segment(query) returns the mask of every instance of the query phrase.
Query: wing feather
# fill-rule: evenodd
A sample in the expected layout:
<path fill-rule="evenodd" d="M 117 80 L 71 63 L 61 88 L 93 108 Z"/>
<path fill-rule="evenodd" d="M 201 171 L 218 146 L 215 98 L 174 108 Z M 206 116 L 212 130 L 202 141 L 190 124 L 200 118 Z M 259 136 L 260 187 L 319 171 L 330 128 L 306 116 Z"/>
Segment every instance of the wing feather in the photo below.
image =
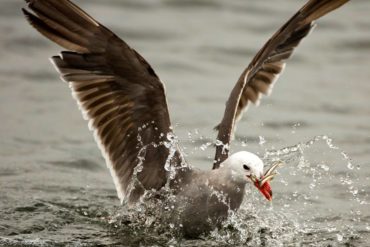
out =
<path fill-rule="evenodd" d="M 218 131 L 217 139 L 224 145 L 217 145 L 213 168 L 216 169 L 228 157 L 229 149 L 236 123 L 242 116 L 243 111 L 246 109 L 250 102 L 258 104 L 262 94 L 268 95 L 271 91 L 274 84 L 282 73 L 285 67 L 285 63 L 292 55 L 295 49 L 299 44 L 311 31 L 315 26 L 314 21 L 348 2 L 350 0 L 309 0 L 293 17 L 278 30 L 256 55 L 248 67 L 244 71 L 230 94 L 222 121 L 216 128 Z"/>
<path fill-rule="evenodd" d="M 182 166 L 185 162 L 176 144 L 172 154 L 166 145 L 168 144 L 167 135 L 172 133 L 164 86 L 149 64 L 133 49 L 79 8 L 68 0 L 26 0 L 29 10 L 23 9 L 25 15 L 32 26 L 45 36 L 68 50 L 51 59 L 60 74 L 62 79 L 67 82 L 84 116 L 89 122 L 89 127 L 94 133 L 95 138 L 110 170 L 120 199 L 135 202 L 142 194 L 144 189 L 161 189 L 169 179 L 164 163 L 169 162 L 175 166 Z"/>

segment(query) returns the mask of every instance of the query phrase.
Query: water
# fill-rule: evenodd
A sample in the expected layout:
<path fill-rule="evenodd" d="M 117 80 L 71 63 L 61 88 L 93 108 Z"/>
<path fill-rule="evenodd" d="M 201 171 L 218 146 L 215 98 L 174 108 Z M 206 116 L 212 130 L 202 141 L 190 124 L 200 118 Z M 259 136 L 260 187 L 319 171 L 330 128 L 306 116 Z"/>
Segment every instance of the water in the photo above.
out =
<path fill-rule="evenodd" d="M 120 206 L 111 178 L 93 138 L 70 95 L 69 88 L 59 80 L 47 58 L 61 50 L 43 38 L 28 26 L 19 10 L 23 3 L 19 0 L 2 0 L 0 4 L 0 117 L 0 246 L 89 246 L 93 245 L 114 246 L 120 245 L 133 246 L 218 246 L 223 245 L 248 246 L 368 246 L 370 242 L 370 208 L 369 204 L 370 178 L 370 109 L 369 105 L 370 79 L 370 22 L 368 18 L 370 3 L 366 0 L 356 0 L 321 21 L 312 35 L 303 42 L 270 96 L 263 99 L 260 108 L 251 107 L 239 125 L 232 151 L 249 150 L 257 153 L 269 163 L 279 158 L 287 163 L 273 182 L 274 200 L 272 204 L 266 202 L 254 188 L 248 188 L 248 195 L 241 210 L 230 218 L 223 228 L 197 240 L 181 239 L 180 226 L 166 224 L 155 210 L 172 211 L 166 205 L 158 206 L 148 203 L 133 209 Z M 212 145 L 216 134 L 211 130 L 221 119 L 226 99 L 237 78 L 254 54 L 274 31 L 303 4 L 304 0 L 258 1 L 187 0 L 179 1 L 170 0 L 100 1 L 77 1 L 95 17 L 122 37 L 149 60 L 166 85 L 172 121 L 180 141 L 186 149 L 187 158 L 193 165 L 203 169 L 210 169 L 214 152 Z"/>

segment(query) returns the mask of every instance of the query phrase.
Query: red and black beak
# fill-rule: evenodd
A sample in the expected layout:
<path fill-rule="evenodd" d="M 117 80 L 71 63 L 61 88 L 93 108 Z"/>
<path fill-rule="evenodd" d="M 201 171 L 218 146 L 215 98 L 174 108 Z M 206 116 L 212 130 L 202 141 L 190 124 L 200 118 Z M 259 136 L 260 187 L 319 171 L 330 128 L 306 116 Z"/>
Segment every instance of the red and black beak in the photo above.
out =
<path fill-rule="evenodd" d="M 264 182 L 261 186 L 260 183 L 260 181 L 255 181 L 254 184 L 265 197 L 267 200 L 272 201 L 272 191 L 270 186 L 269 181 Z"/>
<path fill-rule="evenodd" d="M 272 192 L 271 187 L 269 181 L 273 179 L 277 174 L 275 171 L 279 166 L 284 165 L 284 163 L 280 161 L 278 161 L 270 167 L 260 179 L 257 179 L 255 178 L 251 180 L 255 183 L 254 184 L 258 189 L 265 197 L 267 200 L 272 201 Z"/>

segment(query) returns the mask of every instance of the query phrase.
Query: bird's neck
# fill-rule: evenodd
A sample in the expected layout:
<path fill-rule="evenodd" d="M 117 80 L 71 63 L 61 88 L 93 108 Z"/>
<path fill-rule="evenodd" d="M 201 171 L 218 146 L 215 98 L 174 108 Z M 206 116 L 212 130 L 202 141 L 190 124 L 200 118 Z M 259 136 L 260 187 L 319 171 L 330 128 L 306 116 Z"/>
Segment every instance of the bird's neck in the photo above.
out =
<path fill-rule="evenodd" d="M 230 181 L 235 184 L 243 185 L 244 186 L 247 182 L 247 181 L 243 174 L 240 173 L 235 165 L 226 163 L 223 163 L 218 170 L 219 170 L 218 174 L 228 181 Z"/>
<path fill-rule="evenodd" d="M 220 167 L 220 168 L 212 171 L 209 182 L 213 189 L 220 192 L 226 196 L 226 200 L 229 204 L 230 210 L 237 210 L 240 206 L 243 200 L 245 193 L 245 188 L 247 181 L 245 180 L 241 180 L 234 176 L 232 170 L 224 167 Z"/>
<path fill-rule="evenodd" d="M 226 166 L 221 166 L 219 169 L 213 170 L 211 176 L 220 186 L 220 187 L 235 188 L 243 189 L 244 191 L 244 188 L 247 182 L 247 180 L 241 176 L 229 166 L 225 165 Z"/>

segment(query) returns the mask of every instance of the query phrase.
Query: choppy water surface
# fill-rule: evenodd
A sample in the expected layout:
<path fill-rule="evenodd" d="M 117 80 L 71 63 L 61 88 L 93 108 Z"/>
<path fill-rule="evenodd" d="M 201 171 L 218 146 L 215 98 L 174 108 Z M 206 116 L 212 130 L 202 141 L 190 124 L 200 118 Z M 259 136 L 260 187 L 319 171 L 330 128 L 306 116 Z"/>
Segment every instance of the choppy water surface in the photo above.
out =
<path fill-rule="evenodd" d="M 260 108 L 251 107 L 239 126 L 232 149 L 256 151 L 269 164 L 278 159 L 287 162 L 273 182 L 274 203 L 267 203 L 255 189 L 251 188 L 241 210 L 231 217 L 222 228 L 198 240 L 186 240 L 181 237 L 181 226 L 165 223 L 166 213 L 172 210 L 165 202 L 158 205 L 148 196 L 150 202 L 131 209 L 119 205 L 111 178 L 98 149 L 70 95 L 69 88 L 59 80 L 47 58 L 60 50 L 31 29 L 21 16 L 20 7 L 24 4 L 19 0 L 2 0 L 0 4 L 0 117 L 0 246 L 89 246 L 93 245 L 114 246 L 220 246 L 224 245 L 245 246 L 370 246 L 370 240 L 370 124 L 370 18 L 370 4 L 368 0 L 356 0 L 321 21 L 313 34 L 302 44 L 275 88 L 272 96 L 264 99 Z M 242 70 L 268 37 L 303 4 L 303 0 L 258 1 L 238 0 L 223 1 L 219 0 L 186 0 L 84 1 L 77 1 L 100 21 L 117 33 L 147 58 L 166 84 L 172 120 L 179 139 L 186 149 L 190 163 L 203 169 L 210 168 L 214 151 L 212 144 L 215 136 L 211 128 L 220 121 L 228 94 Z"/>

